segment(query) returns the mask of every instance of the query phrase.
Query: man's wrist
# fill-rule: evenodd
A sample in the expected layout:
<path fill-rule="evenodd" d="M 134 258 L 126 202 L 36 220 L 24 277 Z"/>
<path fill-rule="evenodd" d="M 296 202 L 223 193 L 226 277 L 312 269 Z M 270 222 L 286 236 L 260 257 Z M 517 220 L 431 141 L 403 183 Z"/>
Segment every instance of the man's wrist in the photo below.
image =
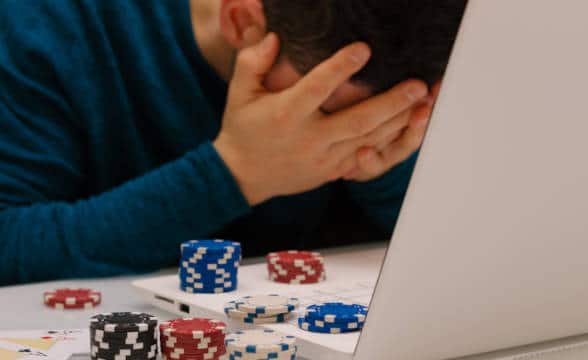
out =
<path fill-rule="evenodd" d="M 263 186 L 259 186 L 255 176 L 251 176 L 250 172 L 240 166 L 243 162 L 237 151 L 233 151 L 230 146 L 219 137 L 213 143 L 213 145 L 219 155 L 233 176 L 240 189 L 250 206 L 255 206 L 265 201 L 271 197 L 267 194 L 265 194 Z"/>

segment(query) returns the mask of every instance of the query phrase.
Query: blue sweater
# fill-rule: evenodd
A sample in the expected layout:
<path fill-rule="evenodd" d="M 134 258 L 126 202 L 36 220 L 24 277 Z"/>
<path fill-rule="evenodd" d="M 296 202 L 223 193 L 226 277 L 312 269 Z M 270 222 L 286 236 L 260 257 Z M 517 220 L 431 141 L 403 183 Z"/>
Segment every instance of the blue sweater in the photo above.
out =
<path fill-rule="evenodd" d="M 367 183 L 335 182 L 304 194 L 273 199 L 257 207 L 250 208 L 231 174 L 211 144 L 219 132 L 228 86 L 203 59 L 193 36 L 188 0 L 1 0 L 0 5 L 0 285 L 62 278 L 108 276 L 149 271 L 176 264 L 180 243 L 191 238 L 228 237 L 242 241 L 246 256 L 276 249 L 323 246 L 316 234 L 327 216 L 334 197 L 356 207 L 387 236 L 391 234 L 410 176 L 416 155 L 377 180 Z"/>

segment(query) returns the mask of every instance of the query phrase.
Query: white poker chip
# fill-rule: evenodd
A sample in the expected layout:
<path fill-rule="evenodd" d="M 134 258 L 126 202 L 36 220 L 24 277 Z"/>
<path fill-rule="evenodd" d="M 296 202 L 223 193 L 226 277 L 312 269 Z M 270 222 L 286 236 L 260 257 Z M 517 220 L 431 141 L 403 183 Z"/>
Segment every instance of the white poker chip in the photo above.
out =
<path fill-rule="evenodd" d="M 234 302 L 236 309 L 249 314 L 257 315 L 261 314 L 269 316 L 293 312 L 300 303 L 299 298 L 282 296 L 275 294 L 271 294 L 269 295 L 264 295 L 246 296 Z"/>
<path fill-rule="evenodd" d="M 231 359 L 238 360 L 295 360 L 297 351 L 296 345 L 294 349 L 283 352 L 276 353 L 258 354 L 244 354 L 239 352 L 233 353 L 228 353 L 229 358 L 225 358 L 225 360 Z M 223 360 L 222 356 L 219 360 Z"/>
<path fill-rule="evenodd" d="M 271 352 L 275 352 L 279 353 L 288 351 L 295 348 L 296 338 L 293 336 L 281 334 L 269 329 L 256 329 L 252 330 L 238 331 L 227 335 L 225 339 L 225 343 L 227 347 L 227 352 L 231 353 L 238 352 L 245 354 L 266 354 Z"/>

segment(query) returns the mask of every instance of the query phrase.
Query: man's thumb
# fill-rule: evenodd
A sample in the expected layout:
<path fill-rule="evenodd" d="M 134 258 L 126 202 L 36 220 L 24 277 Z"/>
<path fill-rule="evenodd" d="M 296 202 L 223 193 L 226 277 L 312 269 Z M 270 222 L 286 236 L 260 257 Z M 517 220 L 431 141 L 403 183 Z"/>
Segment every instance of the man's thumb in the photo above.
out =
<path fill-rule="evenodd" d="M 264 39 L 255 45 L 241 50 L 237 57 L 234 75 L 232 81 L 238 83 L 240 90 L 246 90 L 246 94 L 251 94 L 251 92 L 260 90 L 263 86 L 263 80 L 274 64 L 278 53 L 278 38 L 275 33 L 269 33 L 265 35 Z"/>

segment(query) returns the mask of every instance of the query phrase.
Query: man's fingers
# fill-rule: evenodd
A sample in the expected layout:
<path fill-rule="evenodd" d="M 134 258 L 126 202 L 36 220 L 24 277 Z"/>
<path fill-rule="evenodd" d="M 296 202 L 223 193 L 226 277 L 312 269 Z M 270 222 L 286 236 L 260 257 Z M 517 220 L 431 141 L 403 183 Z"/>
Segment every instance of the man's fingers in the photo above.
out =
<path fill-rule="evenodd" d="M 376 151 L 372 148 L 360 150 L 357 155 L 358 157 L 358 165 L 361 170 L 362 177 L 372 178 L 376 177 L 384 172 L 386 167 L 386 162 L 381 153 Z"/>
<path fill-rule="evenodd" d="M 357 170 L 358 168 L 356 156 L 352 154 L 346 157 L 341 163 L 339 163 L 331 179 L 333 181 L 344 177 Z"/>
<path fill-rule="evenodd" d="M 373 131 L 390 119 L 395 117 L 407 110 L 428 95 L 428 88 L 423 82 L 416 80 L 410 80 L 397 86 L 385 93 L 371 98 L 338 113 L 333 114 L 328 120 L 320 123 L 319 126 L 323 127 L 324 136 L 333 142 L 347 140 L 363 136 Z"/>
<path fill-rule="evenodd" d="M 382 125 L 363 137 L 358 139 L 360 141 L 364 140 L 362 145 L 369 146 L 381 146 L 384 141 L 390 142 L 400 135 L 401 131 L 408 126 L 412 116 L 413 116 L 413 109 L 411 108 L 394 118 L 386 122 Z"/>
<path fill-rule="evenodd" d="M 401 137 L 385 146 L 380 152 L 373 148 L 359 150 L 357 156 L 357 160 L 362 179 L 370 179 L 380 176 L 407 159 L 421 146 L 426 130 L 431 110 L 429 106 L 423 106 L 415 111 L 412 118 L 418 118 L 418 121 L 405 129 Z"/>
<path fill-rule="evenodd" d="M 330 58 L 317 66 L 301 79 L 292 87 L 286 90 L 288 94 L 287 104 L 289 111 L 295 111 L 298 117 L 305 118 L 310 114 L 318 110 L 334 91 L 365 66 L 371 56 L 371 52 L 367 44 L 359 42 L 348 46 L 340 50 Z"/>
<path fill-rule="evenodd" d="M 278 54 L 279 40 L 275 33 L 268 33 L 262 41 L 255 45 L 241 50 L 238 55 L 236 61 L 235 70 L 231 84 L 235 84 L 236 88 L 232 90 L 238 91 L 237 100 L 244 103 L 255 97 L 256 93 L 264 89 L 263 84 L 265 77 L 274 65 Z M 250 31 L 255 31 L 252 27 Z"/>
<path fill-rule="evenodd" d="M 382 173 L 406 160 L 421 146 L 426 130 L 426 124 L 425 126 L 411 127 L 407 128 L 403 136 L 397 141 L 392 143 L 381 152 L 384 161 L 383 165 L 384 165 Z"/>

